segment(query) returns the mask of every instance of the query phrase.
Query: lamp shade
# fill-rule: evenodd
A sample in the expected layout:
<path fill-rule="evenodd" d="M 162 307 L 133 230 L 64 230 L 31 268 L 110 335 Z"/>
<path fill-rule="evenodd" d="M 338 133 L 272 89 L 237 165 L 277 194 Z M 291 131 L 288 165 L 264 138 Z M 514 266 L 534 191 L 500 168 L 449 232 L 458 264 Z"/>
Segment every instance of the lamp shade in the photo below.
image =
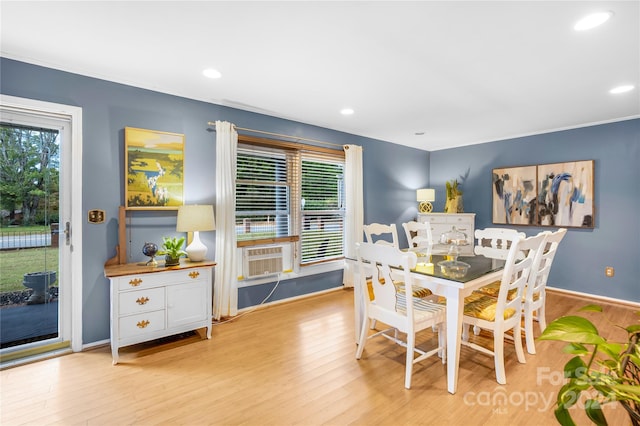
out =
<path fill-rule="evenodd" d="M 212 205 L 184 205 L 179 207 L 178 212 L 176 231 L 181 232 L 193 232 L 193 241 L 187 246 L 185 250 L 190 261 L 197 262 L 205 260 L 207 248 L 201 241 L 199 237 L 199 232 L 215 230 L 215 223 Z"/>
<path fill-rule="evenodd" d="M 184 205 L 179 207 L 178 211 L 176 231 L 181 232 L 208 231 L 215 230 L 215 222 L 212 205 Z"/>
<path fill-rule="evenodd" d="M 433 189 L 419 189 L 415 192 L 417 192 L 417 201 L 435 201 L 435 190 Z"/>

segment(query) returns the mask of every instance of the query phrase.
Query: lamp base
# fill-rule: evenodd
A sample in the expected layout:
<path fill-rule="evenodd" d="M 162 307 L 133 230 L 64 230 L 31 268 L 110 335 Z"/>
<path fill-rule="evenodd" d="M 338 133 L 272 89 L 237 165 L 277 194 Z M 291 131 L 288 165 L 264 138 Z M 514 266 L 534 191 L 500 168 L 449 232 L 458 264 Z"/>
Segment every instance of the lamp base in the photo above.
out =
<path fill-rule="evenodd" d="M 432 211 L 433 207 L 431 203 L 427 201 L 421 201 L 419 205 L 419 212 L 422 213 L 429 213 Z"/>
<path fill-rule="evenodd" d="M 185 250 L 190 261 L 197 262 L 205 260 L 205 257 L 207 252 L 207 248 L 200 240 L 198 231 L 194 231 L 193 240 L 186 248 Z"/>

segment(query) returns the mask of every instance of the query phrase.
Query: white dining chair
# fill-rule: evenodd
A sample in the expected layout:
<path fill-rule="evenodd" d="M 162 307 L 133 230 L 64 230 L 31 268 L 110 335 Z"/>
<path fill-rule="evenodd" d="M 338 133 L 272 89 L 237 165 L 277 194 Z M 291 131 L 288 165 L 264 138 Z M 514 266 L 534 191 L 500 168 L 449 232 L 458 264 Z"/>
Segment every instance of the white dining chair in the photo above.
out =
<path fill-rule="evenodd" d="M 374 223 L 363 225 L 365 236 L 367 242 L 381 244 L 390 245 L 399 249 L 399 240 L 395 223 L 390 224 Z"/>
<path fill-rule="evenodd" d="M 522 309 L 522 299 L 533 261 L 545 238 L 542 234 L 523 239 L 518 233 L 513 233 L 509 236 L 504 236 L 508 241 L 509 247 L 497 297 L 493 297 L 474 291 L 469 297 L 465 298 L 464 306 L 462 344 L 480 352 L 490 355 L 494 358 L 497 383 L 506 385 L 506 374 L 504 366 L 504 352 L 505 332 L 513 329 L 514 342 L 517 358 L 520 363 L 526 363 L 522 344 L 521 331 Z M 490 330 L 493 334 L 493 349 L 485 347 L 469 340 L 469 326 L 477 327 L 483 330 Z M 520 252 L 526 253 L 526 257 L 519 256 Z"/>
<path fill-rule="evenodd" d="M 406 294 L 411 294 L 415 287 L 410 270 L 416 266 L 417 256 L 412 252 L 404 252 L 391 246 L 371 243 L 358 243 L 356 249 L 362 295 L 369 291 L 365 276 L 370 269 L 374 269 L 373 289 L 374 299 L 364 297 L 364 317 L 372 323 L 376 321 L 386 324 L 390 327 L 369 335 L 369 327 L 362 326 L 355 359 L 361 359 L 367 340 L 377 337 L 384 337 L 406 348 L 405 373 L 405 388 L 410 389 L 414 364 L 436 354 L 440 355 L 444 364 L 446 357 L 446 322 L 445 306 L 415 297 L 406 298 Z M 436 348 L 426 351 L 415 347 L 416 333 L 431 327 L 436 327 L 438 344 Z M 401 340 L 398 332 L 406 333 L 406 341 Z"/>
<path fill-rule="evenodd" d="M 546 298 L 546 286 L 550 270 L 558 248 L 559 244 L 567 233 L 567 228 L 561 228 L 554 232 L 546 231 L 540 233 L 546 235 L 543 246 L 534 262 L 524 294 L 522 307 L 524 318 L 524 322 L 527 352 L 531 354 L 535 354 L 535 343 L 533 325 L 534 319 L 538 322 L 541 332 L 545 330 L 546 326 L 545 312 Z"/>
<path fill-rule="evenodd" d="M 516 236 L 519 236 L 525 238 L 526 234 L 510 228 L 485 228 L 475 230 L 474 236 L 476 240 L 476 244 L 474 248 L 474 253 L 478 255 L 482 255 L 489 258 L 506 260 L 509 250 L 510 241 Z"/>
<path fill-rule="evenodd" d="M 395 223 L 390 224 L 374 223 L 363 225 L 366 241 L 370 243 L 391 246 L 399 250 L 399 240 Z M 424 298 L 433 298 L 433 294 L 429 289 L 418 287 L 413 292 L 413 297 Z M 374 296 L 372 286 L 371 275 L 370 273 L 367 278 L 369 284 L 368 291 L 369 297 L 371 300 Z M 371 329 L 375 328 L 375 321 L 371 321 Z"/>
<path fill-rule="evenodd" d="M 434 243 L 430 223 L 428 222 L 409 221 L 402 224 L 404 230 L 407 238 L 409 249 L 416 248 L 423 248 L 430 249 Z"/>

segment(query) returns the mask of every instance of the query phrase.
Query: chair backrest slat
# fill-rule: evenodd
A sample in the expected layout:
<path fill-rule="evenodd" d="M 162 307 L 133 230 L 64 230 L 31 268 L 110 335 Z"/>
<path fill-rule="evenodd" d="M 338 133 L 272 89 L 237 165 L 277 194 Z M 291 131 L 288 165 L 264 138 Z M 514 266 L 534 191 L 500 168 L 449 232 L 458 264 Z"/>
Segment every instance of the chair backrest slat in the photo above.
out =
<path fill-rule="evenodd" d="M 513 239 L 518 237 L 525 238 L 526 235 L 513 229 L 505 228 L 487 228 L 483 229 L 477 229 L 474 234 L 476 240 L 476 245 L 474 248 L 474 253 L 480 255 L 491 258 L 506 260 L 508 255 L 511 242 Z"/>
<path fill-rule="evenodd" d="M 371 223 L 363 226 L 366 242 L 379 244 L 390 245 L 398 249 L 400 248 L 398 238 L 397 229 L 394 223 L 388 225 L 379 223 Z"/>
<path fill-rule="evenodd" d="M 540 250 L 532 268 L 529 279 L 527 291 L 524 296 L 528 299 L 533 299 L 534 295 L 539 294 L 546 286 L 550 270 L 558 248 L 559 243 L 563 239 L 567 232 L 567 228 L 561 228 L 554 232 L 546 231 L 540 233 L 546 235 L 542 250 Z"/>
<path fill-rule="evenodd" d="M 376 308 L 396 312 L 397 300 L 397 293 L 394 281 L 400 280 L 404 283 L 405 293 L 409 295 L 413 294 L 413 286 L 410 270 L 416 267 L 418 257 L 412 252 L 403 252 L 396 248 L 389 245 L 370 243 L 357 243 L 357 257 L 360 270 L 361 287 L 365 295 L 367 290 L 366 276 L 372 276 L 372 283 L 374 299 L 368 303 L 375 304 Z M 406 303 L 406 314 L 408 318 L 413 318 L 413 308 L 412 303 Z"/>
<path fill-rule="evenodd" d="M 407 238 L 409 248 L 430 248 L 434 244 L 432 235 L 430 222 L 424 222 L 410 221 L 402 224 Z"/>
<path fill-rule="evenodd" d="M 524 238 L 517 234 L 511 234 L 511 237 L 505 237 L 510 240 L 508 255 L 503 272 L 501 285 L 498 296 L 496 311 L 496 318 L 502 318 L 506 309 L 512 309 L 519 314 L 521 310 L 522 299 L 532 266 L 535 258 L 543 246 L 546 235 L 541 233 L 535 236 Z M 515 290 L 515 294 L 511 296 L 508 295 Z"/>

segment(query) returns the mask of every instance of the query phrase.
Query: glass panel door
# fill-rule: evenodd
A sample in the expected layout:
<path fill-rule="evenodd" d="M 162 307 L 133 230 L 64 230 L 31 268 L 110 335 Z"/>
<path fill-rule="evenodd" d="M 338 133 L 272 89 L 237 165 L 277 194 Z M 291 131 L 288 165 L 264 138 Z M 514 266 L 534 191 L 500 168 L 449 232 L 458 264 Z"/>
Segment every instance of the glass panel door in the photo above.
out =
<path fill-rule="evenodd" d="M 1 146 L 0 154 L 0 349 L 4 363 L 7 353 L 62 342 L 60 304 L 64 296 L 65 285 L 61 285 L 66 276 L 60 259 L 64 257 L 65 239 L 61 232 L 66 227 L 60 225 L 61 211 L 60 177 L 61 173 L 61 146 L 68 123 L 63 120 L 24 113 L 12 113 L 3 110 L 0 125 Z"/>

